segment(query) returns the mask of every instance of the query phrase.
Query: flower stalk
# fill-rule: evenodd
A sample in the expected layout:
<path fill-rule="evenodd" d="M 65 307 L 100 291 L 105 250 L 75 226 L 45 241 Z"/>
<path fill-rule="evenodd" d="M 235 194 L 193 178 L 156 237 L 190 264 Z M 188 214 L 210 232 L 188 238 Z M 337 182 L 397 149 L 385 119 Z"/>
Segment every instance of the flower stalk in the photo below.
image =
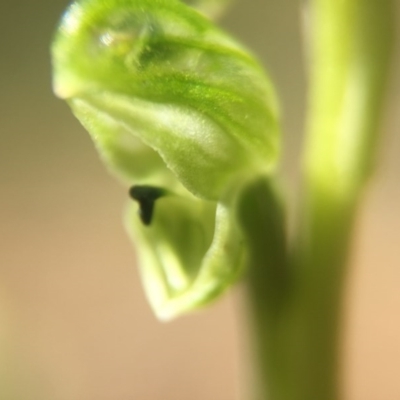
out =
<path fill-rule="evenodd" d="M 367 179 L 373 169 L 385 85 L 387 81 L 392 40 L 392 4 L 390 0 L 349 1 L 315 0 L 310 2 L 311 32 L 310 83 L 307 131 L 303 163 L 302 205 L 296 239 L 283 262 L 283 257 L 276 257 L 276 264 L 285 269 L 287 276 L 285 289 L 275 294 L 278 298 L 275 319 L 271 320 L 271 301 L 267 292 L 262 290 L 268 278 L 262 278 L 268 262 L 263 260 L 263 250 L 254 255 L 249 282 L 249 294 L 253 311 L 260 369 L 260 389 L 257 399 L 288 400 L 341 400 L 340 375 L 343 295 L 346 275 L 348 255 L 356 210 Z M 263 228 L 261 224 L 257 229 L 261 232 Z M 270 242 L 266 237 L 265 245 Z"/>

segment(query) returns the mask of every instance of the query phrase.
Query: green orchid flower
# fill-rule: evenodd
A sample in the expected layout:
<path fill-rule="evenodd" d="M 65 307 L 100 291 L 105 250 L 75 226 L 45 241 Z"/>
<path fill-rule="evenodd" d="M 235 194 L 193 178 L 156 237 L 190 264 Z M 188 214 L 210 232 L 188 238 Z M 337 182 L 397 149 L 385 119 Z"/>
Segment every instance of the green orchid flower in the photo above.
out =
<path fill-rule="evenodd" d="M 76 116 L 90 133 L 105 164 L 130 188 L 131 197 L 139 203 L 140 218 L 136 215 L 138 206 L 132 202 L 126 215 L 126 225 L 138 249 L 142 276 L 147 295 L 156 314 L 161 319 L 168 319 L 197 308 L 214 299 L 236 280 L 245 265 L 246 247 L 236 214 L 236 205 L 244 188 L 256 176 L 271 174 L 277 162 L 279 139 L 277 102 L 271 83 L 253 56 L 233 39 L 213 25 L 207 17 L 178 0 L 83 0 L 72 3 L 63 16 L 52 47 L 55 93 L 67 101 Z"/>

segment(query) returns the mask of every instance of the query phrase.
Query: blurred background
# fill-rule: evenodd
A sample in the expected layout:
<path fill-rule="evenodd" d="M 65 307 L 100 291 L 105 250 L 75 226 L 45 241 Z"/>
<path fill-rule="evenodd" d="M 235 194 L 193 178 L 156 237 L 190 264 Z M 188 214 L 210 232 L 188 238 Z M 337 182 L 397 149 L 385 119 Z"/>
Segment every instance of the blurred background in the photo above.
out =
<path fill-rule="evenodd" d="M 73 117 L 67 106 L 52 95 L 49 46 L 56 23 L 67 4 L 66 0 L 0 0 L 0 399 L 9 400 L 205 400 L 237 400 L 245 397 L 248 359 L 246 320 L 240 286 L 215 305 L 205 311 L 162 325 L 153 316 L 145 300 L 135 264 L 135 252 L 122 227 L 122 208 L 127 200 L 126 191 L 108 175 L 99 160 L 88 135 Z M 397 52 L 382 130 L 378 166 L 359 214 L 347 292 L 344 373 L 345 400 L 399 400 L 400 394 L 400 112 L 399 50 Z M 258 55 L 274 79 L 282 101 L 285 149 L 282 169 L 290 188 L 296 183 L 305 104 L 305 79 L 300 19 L 301 9 L 298 1 L 237 0 L 221 23 Z"/>

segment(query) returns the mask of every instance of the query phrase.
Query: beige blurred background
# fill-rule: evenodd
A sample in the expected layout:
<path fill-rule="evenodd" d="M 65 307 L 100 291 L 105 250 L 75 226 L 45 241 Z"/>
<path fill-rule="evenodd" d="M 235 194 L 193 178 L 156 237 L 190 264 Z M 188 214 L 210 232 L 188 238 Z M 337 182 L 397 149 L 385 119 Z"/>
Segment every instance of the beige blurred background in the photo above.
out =
<path fill-rule="evenodd" d="M 245 320 L 239 288 L 208 310 L 167 324 L 160 324 L 153 316 L 144 298 L 135 264 L 134 251 L 123 230 L 121 219 L 123 205 L 127 198 L 126 192 L 108 175 L 98 159 L 90 139 L 64 104 L 52 95 L 49 45 L 54 27 L 67 2 L 62 0 L 0 0 L 0 400 L 244 400 L 247 357 Z M 390 98 L 383 126 L 379 164 L 359 216 L 346 302 L 347 325 L 344 382 L 346 400 L 400 400 L 400 213 L 400 83 L 398 74 L 391 84 Z M 288 182 L 295 182 L 305 103 L 305 81 L 301 50 L 300 7 L 296 1 L 237 0 L 222 24 L 253 49 L 268 68 L 277 85 L 283 106 L 286 150 L 283 168 Z M 399 71 L 398 51 L 394 72 Z"/>

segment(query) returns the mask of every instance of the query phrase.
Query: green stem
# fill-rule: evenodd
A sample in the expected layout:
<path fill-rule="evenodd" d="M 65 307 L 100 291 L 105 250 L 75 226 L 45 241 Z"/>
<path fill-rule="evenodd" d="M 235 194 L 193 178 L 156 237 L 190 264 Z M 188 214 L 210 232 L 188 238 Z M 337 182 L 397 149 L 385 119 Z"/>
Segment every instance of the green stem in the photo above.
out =
<path fill-rule="evenodd" d="M 338 203 L 329 196 L 314 192 L 307 215 L 309 236 L 290 259 L 287 254 L 284 216 L 280 200 L 273 185 L 261 180 L 250 187 L 242 198 L 239 206 L 241 223 L 246 232 L 250 251 L 248 278 L 248 294 L 253 323 L 254 352 L 259 369 L 259 387 L 254 395 L 257 400 L 335 400 L 339 398 L 338 390 L 339 336 L 341 302 L 348 245 L 353 217 L 353 206 Z"/>
<path fill-rule="evenodd" d="M 390 0 L 313 0 L 311 4 L 311 25 L 310 102 L 304 162 L 303 196 L 300 223 L 293 251 L 288 252 L 285 245 L 284 220 L 278 199 L 272 188 L 266 184 L 253 185 L 241 205 L 241 221 L 247 233 L 251 255 L 248 280 L 250 305 L 254 319 L 254 332 L 260 372 L 260 389 L 257 400 L 339 400 L 340 348 L 342 297 L 346 273 L 346 264 L 355 211 L 366 179 L 370 173 L 376 145 L 376 136 L 389 61 L 392 27 L 392 4 Z"/>
<path fill-rule="evenodd" d="M 242 195 L 239 204 L 239 219 L 246 236 L 249 251 L 248 286 L 248 294 L 253 324 L 252 328 L 254 349 L 260 373 L 258 377 L 259 385 L 254 391 L 254 396 L 258 399 L 265 399 L 264 395 L 271 392 L 272 386 L 278 385 L 282 378 L 281 369 L 282 361 L 280 351 L 275 345 L 279 340 L 279 320 L 282 310 L 284 295 L 287 291 L 288 278 L 286 266 L 286 240 L 284 215 L 281 203 L 273 184 L 266 179 L 257 179 Z"/>
<path fill-rule="evenodd" d="M 345 282 L 347 256 L 353 221 L 353 205 L 345 204 L 316 190 L 308 198 L 302 237 L 303 241 L 293 255 L 291 266 L 293 278 L 287 307 L 282 314 L 279 348 L 285 361 L 285 379 L 284 386 L 278 388 L 279 394 L 275 399 L 296 400 L 336 400 L 340 398 L 339 377 L 341 317 L 343 287 Z"/>

